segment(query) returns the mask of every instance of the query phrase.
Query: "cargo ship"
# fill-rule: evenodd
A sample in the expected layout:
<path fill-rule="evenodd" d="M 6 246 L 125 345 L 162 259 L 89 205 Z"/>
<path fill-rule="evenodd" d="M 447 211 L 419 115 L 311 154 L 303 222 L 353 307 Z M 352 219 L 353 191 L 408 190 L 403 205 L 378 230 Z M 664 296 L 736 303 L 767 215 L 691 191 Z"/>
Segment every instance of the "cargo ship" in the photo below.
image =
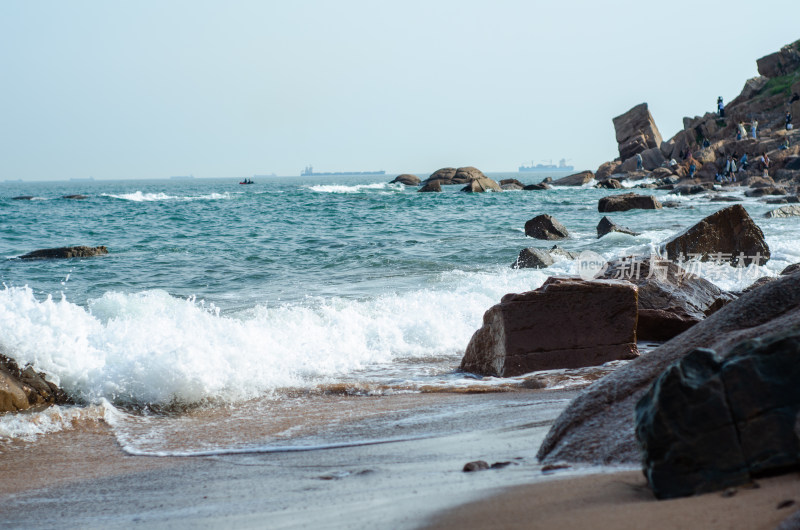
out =
<path fill-rule="evenodd" d="M 301 176 L 321 176 L 344 175 L 385 175 L 385 171 L 382 170 L 378 171 L 363 171 L 341 172 L 313 172 L 313 166 L 309 166 L 311 165 L 305 167 L 303 171 L 301 172 Z"/>
<path fill-rule="evenodd" d="M 561 159 L 558 165 L 551 164 L 538 164 L 534 165 L 532 161 L 530 166 L 519 166 L 518 171 L 521 172 L 542 172 L 565 171 L 573 171 L 574 167 L 566 164 L 567 160 L 565 159 Z"/>

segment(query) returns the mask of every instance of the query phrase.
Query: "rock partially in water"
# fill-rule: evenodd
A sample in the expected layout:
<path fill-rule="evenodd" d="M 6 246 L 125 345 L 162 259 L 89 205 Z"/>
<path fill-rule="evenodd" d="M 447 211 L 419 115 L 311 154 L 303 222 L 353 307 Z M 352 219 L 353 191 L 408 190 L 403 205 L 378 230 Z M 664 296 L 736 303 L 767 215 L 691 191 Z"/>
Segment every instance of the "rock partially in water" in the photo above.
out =
<path fill-rule="evenodd" d="M 5 356 L 0 353 L 0 412 L 14 412 L 27 409 L 34 406 L 69 403 L 69 399 L 64 392 L 51 382 L 47 381 L 43 373 L 38 373 L 29 366 L 21 369 L 15 361 Z"/>
<path fill-rule="evenodd" d="M 601 198 L 598 203 L 598 211 L 602 213 L 621 211 L 627 211 L 633 209 L 662 209 L 661 203 L 652 195 L 640 195 L 631 192 L 626 194 L 609 196 Z"/>
<path fill-rule="evenodd" d="M 468 166 L 467 167 L 453 168 L 452 167 L 442 168 L 436 171 L 425 180 L 424 183 L 430 183 L 434 181 L 440 181 L 440 185 L 466 184 L 473 180 L 477 180 L 483 178 L 487 178 L 480 170 L 474 167 Z"/>
<path fill-rule="evenodd" d="M 545 268 L 555 263 L 555 261 L 547 250 L 531 247 L 521 250 L 516 261 L 512 264 L 512 268 Z"/>
<path fill-rule="evenodd" d="M 12 197 L 12 200 L 30 200 L 34 199 L 34 196 L 30 196 L 25 195 L 21 196 L 18 196 Z"/>
<path fill-rule="evenodd" d="M 472 180 L 461 190 L 462 192 L 475 193 L 480 193 L 490 191 L 502 191 L 501 187 L 493 180 L 487 177 L 484 177 Z"/>
<path fill-rule="evenodd" d="M 681 233 L 666 241 L 664 247 L 668 258 L 672 260 L 685 260 L 696 258 L 706 261 L 710 260 L 747 265 L 754 263 L 762 265 L 770 259 L 770 251 L 762 231 L 754 222 L 742 205 L 736 204 L 717 211 Z"/>
<path fill-rule="evenodd" d="M 515 376 L 534 371 L 599 365 L 609 361 L 632 359 L 639 355 L 636 344 L 637 288 L 628 282 L 607 280 L 587 281 L 572 279 L 549 278 L 540 289 L 520 294 L 509 294 L 484 314 L 482 327 L 471 338 L 461 363 L 461 370 L 478 374 L 505 377 Z"/>
<path fill-rule="evenodd" d="M 767 218 L 780 218 L 800 216 L 800 206 L 792 205 L 794 206 L 784 206 L 766 213 L 765 216 Z"/>
<path fill-rule="evenodd" d="M 411 174 L 400 174 L 389 183 L 400 183 L 407 186 L 418 186 L 421 182 L 420 178 L 415 175 Z"/>
<path fill-rule="evenodd" d="M 21 259 L 59 259 L 76 258 L 91 257 L 100 255 L 109 254 L 106 246 L 91 247 L 85 246 L 76 246 L 74 247 L 67 247 L 44 249 L 34 251 L 19 257 Z"/>
<path fill-rule="evenodd" d="M 71 195 L 66 195 L 62 196 L 63 199 L 76 200 L 81 200 L 86 199 L 89 197 L 87 195 L 77 194 L 69 194 Z"/>
<path fill-rule="evenodd" d="M 591 181 L 594 177 L 593 172 L 587 170 L 575 174 L 560 178 L 552 182 L 553 185 L 562 186 L 580 186 L 586 184 Z"/>
<path fill-rule="evenodd" d="M 529 191 L 542 190 L 547 190 L 552 188 L 552 186 L 547 183 L 543 182 L 538 184 L 533 184 L 527 185 L 523 187 L 523 190 Z"/>
<path fill-rule="evenodd" d="M 617 232 L 633 236 L 637 236 L 640 234 L 625 227 L 618 225 L 612 221 L 606 216 L 604 216 L 597 225 L 597 237 L 600 238 L 612 232 Z"/>
<path fill-rule="evenodd" d="M 546 214 L 542 214 L 527 221 L 524 228 L 526 236 L 532 237 L 537 239 L 550 240 L 555 240 L 564 239 L 569 237 L 569 232 L 563 225 L 550 215 Z"/>
<path fill-rule="evenodd" d="M 472 472 L 477 471 L 486 470 L 490 468 L 489 464 L 486 461 L 481 460 L 469 462 L 463 466 L 463 472 Z"/>
<path fill-rule="evenodd" d="M 442 192 L 441 183 L 438 181 L 432 181 L 424 184 L 417 192 Z"/>

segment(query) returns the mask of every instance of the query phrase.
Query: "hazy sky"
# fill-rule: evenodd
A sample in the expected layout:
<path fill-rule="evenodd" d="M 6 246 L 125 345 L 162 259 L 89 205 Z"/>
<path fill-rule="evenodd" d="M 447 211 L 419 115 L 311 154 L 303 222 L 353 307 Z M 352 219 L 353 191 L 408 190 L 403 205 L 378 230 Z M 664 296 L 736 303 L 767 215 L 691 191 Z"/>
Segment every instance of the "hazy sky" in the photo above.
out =
<path fill-rule="evenodd" d="M 800 1 L 710 2 L 536 1 L 414 1 L 176 1 L 71 1 L 1 0 L 0 7 L 0 179 L 161 178 L 177 175 L 236 178 L 264 173 L 296 176 L 307 163 L 321 171 L 376 170 L 425 174 L 440 167 L 473 165 L 485 171 L 513 171 L 521 164 L 567 158 L 578 169 L 592 169 L 617 155 L 611 118 L 646 100 L 665 140 L 682 128 L 682 117 L 714 110 L 717 95 L 731 101 L 749 77 L 757 76 L 755 60 L 800 37 Z"/>

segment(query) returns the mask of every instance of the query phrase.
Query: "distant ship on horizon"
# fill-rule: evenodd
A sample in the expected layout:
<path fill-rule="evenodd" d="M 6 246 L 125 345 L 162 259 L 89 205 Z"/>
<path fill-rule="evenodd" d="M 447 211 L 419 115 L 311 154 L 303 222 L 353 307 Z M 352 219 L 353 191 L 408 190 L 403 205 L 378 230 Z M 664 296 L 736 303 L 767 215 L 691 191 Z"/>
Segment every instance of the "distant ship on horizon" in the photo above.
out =
<path fill-rule="evenodd" d="M 518 171 L 521 172 L 535 172 L 558 171 L 573 171 L 574 167 L 566 164 L 567 160 L 562 158 L 557 166 L 551 163 L 547 164 L 538 164 L 534 165 L 532 161 L 530 166 L 519 166 Z"/>
<path fill-rule="evenodd" d="M 366 171 L 344 172 L 313 172 L 313 166 L 310 165 L 305 167 L 303 171 L 301 172 L 301 176 L 320 176 L 343 175 L 385 175 L 385 170 L 375 171 Z"/>

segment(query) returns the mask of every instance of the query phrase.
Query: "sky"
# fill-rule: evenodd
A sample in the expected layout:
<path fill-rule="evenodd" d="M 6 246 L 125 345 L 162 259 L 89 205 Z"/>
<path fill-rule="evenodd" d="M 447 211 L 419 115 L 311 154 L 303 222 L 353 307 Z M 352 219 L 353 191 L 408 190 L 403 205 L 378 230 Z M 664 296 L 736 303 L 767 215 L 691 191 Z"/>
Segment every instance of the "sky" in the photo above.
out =
<path fill-rule="evenodd" d="M 309 163 L 318 171 L 364 171 L 409 172 L 424 176 L 441 167 L 472 165 L 486 172 L 515 171 L 519 165 L 568 159 L 576 170 L 593 169 L 618 155 L 612 118 L 646 101 L 665 140 L 682 129 L 682 118 L 715 110 L 717 95 L 731 101 L 741 90 L 746 79 L 757 76 L 756 59 L 800 38 L 800 1 L 706 2 L 445 0 L 361 1 L 151 0 L 87 1 L 1 0 L 0 5 L 0 180 L 128 179 L 178 176 L 239 178 L 260 174 L 297 175 Z"/>

